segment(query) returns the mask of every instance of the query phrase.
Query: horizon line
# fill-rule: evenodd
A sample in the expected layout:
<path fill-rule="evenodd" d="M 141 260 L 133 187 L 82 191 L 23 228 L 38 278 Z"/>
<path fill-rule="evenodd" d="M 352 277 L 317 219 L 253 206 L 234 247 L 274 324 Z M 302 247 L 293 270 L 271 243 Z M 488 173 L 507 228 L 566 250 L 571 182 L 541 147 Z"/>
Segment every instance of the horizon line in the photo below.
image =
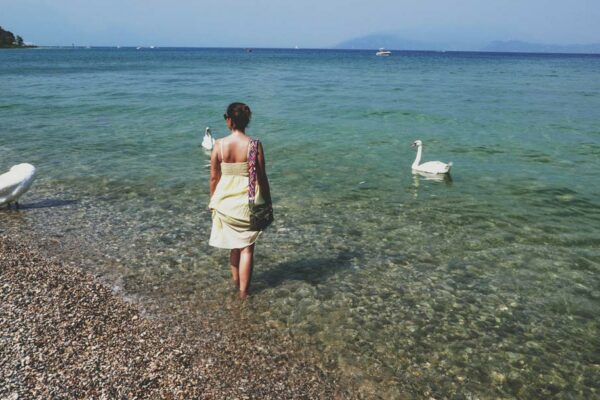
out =
<path fill-rule="evenodd" d="M 90 49 L 94 48 L 113 49 L 130 49 L 149 50 L 172 49 L 207 49 L 254 50 L 319 50 L 342 51 L 375 51 L 379 48 L 347 48 L 325 47 L 261 47 L 239 46 L 173 46 L 137 45 L 40 45 L 34 44 L 28 48 L 46 48 L 69 49 Z M 545 54 L 549 55 L 553 54 L 562 55 L 600 55 L 600 52 L 591 53 L 587 52 L 574 52 L 518 51 L 469 50 L 459 50 L 455 49 L 451 50 L 425 49 L 403 49 L 385 48 L 391 51 L 400 52 L 419 52 L 442 53 L 474 53 L 507 54 Z"/>

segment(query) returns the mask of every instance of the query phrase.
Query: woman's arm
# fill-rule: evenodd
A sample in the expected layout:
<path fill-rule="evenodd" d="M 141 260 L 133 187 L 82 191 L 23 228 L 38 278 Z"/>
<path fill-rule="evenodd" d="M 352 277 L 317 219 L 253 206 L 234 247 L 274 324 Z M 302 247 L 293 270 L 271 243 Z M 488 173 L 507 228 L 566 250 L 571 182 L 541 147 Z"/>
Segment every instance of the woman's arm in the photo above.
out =
<path fill-rule="evenodd" d="M 266 171 L 266 166 L 262 143 L 259 142 L 257 159 L 258 165 L 257 177 L 261 193 L 261 194 L 267 203 L 270 203 L 271 201 L 270 187 Z"/>
<path fill-rule="evenodd" d="M 220 140 L 218 140 L 213 147 L 213 150 L 211 154 L 210 173 L 210 180 L 209 187 L 210 197 L 212 198 L 217 185 L 221 177 L 221 170 L 219 157 L 218 150 L 220 146 Z"/>

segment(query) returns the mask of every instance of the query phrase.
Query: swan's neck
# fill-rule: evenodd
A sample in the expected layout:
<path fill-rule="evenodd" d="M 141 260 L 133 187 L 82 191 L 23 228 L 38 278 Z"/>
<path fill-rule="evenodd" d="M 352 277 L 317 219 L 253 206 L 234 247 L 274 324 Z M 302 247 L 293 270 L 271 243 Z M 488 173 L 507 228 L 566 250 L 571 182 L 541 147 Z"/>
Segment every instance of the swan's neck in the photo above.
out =
<path fill-rule="evenodd" d="M 416 157 L 412 165 L 412 167 L 413 169 L 418 167 L 420 163 L 422 154 L 422 146 L 418 146 L 417 151 Z"/>

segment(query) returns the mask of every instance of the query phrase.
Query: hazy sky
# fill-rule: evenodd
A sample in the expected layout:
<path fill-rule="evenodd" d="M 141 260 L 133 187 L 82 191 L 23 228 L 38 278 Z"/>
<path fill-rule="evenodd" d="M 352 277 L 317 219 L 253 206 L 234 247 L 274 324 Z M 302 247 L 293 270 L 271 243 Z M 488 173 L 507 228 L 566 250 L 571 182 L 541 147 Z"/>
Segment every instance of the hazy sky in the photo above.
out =
<path fill-rule="evenodd" d="M 44 45 L 129 45 L 239 47 L 332 47 L 343 40 L 374 33 L 393 33 L 407 39 L 429 42 L 440 42 L 471 47 L 493 40 L 521 40 L 535 42 L 565 44 L 600 42 L 600 0 L 574 0 L 564 1 L 542 0 L 298 0 L 229 0 L 211 1 L 197 0 L 0 0 L 0 26 L 22 36 L 25 40 Z"/>

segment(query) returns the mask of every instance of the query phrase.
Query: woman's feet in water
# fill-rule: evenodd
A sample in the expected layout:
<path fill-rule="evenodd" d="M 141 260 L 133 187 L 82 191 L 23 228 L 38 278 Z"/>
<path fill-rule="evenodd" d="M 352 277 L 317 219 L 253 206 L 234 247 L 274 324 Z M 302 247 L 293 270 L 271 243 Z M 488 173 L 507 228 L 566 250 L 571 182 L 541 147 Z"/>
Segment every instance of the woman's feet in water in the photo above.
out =
<path fill-rule="evenodd" d="M 238 291 L 239 291 L 239 298 L 242 300 L 246 300 L 248 296 L 248 291 L 240 290 L 240 284 L 239 280 L 232 280 L 233 285 L 235 290 Z"/>

